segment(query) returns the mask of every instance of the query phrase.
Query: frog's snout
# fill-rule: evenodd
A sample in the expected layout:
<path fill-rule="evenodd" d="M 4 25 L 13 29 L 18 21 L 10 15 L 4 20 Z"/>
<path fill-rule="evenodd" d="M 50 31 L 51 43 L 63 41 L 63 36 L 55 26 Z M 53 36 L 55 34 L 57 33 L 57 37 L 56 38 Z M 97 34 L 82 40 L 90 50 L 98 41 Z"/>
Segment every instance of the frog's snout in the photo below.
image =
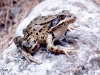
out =
<path fill-rule="evenodd" d="M 74 14 L 73 17 L 75 20 L 77 18 Z"/>

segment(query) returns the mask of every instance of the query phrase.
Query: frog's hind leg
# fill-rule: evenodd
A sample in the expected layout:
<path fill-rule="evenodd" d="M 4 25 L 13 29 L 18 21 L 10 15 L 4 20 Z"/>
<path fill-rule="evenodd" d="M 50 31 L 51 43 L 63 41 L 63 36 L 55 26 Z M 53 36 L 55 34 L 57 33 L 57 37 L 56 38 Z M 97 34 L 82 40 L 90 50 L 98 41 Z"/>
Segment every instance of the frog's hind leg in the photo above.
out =
<path fill-rule="evenodd" d="M 29 52 L 26 52 L 26 50 L 25 50 L 26 48 L 24 49 L 24 47 L 22 47 L 26 45 L 26 43 L 28 43 L 28 41 L 26 42 L 21 36 L 18 36 L 14 38 L 14 42 L 15 44 L 18 48 L 19 49 L 23 57 L 24 56 L 26 60 L 29 62 L 31 61 L 37 63 L 37 64 L 40 64 L 38 61 L 35 60 Z M 32 43 L 30 43 L 31 45 Z M 29 50 L 28 48 L 27 50 Z M 31 49 L 30 52 L 31 52 Z M 30 42 L 30 41 L 29 41 Z M 27 44 L 28 45 L 28 44 Z"/>
<path fill-rule="evenodd" d="M 49 34 L 47 38 L 47 42 L 46 40 L 47 44 L 47 50 L 52 52 L 60 54 L 63 53 L 67 55 L 68 56 L 69 56 L 68 52 L 76 52 L 76 49 L 75 51 L 73 47 L 71 47 L 69 48 L 57 45 L 55 47 L 53 43 L 55 42 L 53 41 L 54 39 L 52 35 L 53 34 Z"/>

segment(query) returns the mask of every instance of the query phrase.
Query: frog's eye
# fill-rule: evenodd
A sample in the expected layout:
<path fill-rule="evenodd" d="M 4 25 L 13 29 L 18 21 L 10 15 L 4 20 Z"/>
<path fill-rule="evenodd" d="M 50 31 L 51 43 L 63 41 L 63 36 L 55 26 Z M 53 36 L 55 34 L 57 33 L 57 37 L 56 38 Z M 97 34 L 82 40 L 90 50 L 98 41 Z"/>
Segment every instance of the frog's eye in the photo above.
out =
<path fill-rule="evenodd" d="M 62 20 L 67 16 L 64 15 L 59 15 L 60 19 Z"/>

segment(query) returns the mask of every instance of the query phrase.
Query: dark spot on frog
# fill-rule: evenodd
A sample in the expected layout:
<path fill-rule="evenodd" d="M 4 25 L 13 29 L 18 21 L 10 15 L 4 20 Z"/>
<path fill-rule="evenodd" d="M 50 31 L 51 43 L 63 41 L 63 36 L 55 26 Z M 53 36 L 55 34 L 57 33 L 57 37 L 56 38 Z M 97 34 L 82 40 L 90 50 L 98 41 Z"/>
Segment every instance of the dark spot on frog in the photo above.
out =
<path fill-rule="evenodd" d="M 39 24 L 42 26 L 44 24 Z"/>
<path fill-rule="evenodd" d="M 42 28 L 38 31 L 41 32 L 43 29 Z"/>
<path fill-rule="evenodd" d="M 42 27 L 45 28 L 45 27 L 46 26 Z"/>
<path fill-rule="evenodd" d="M 50 33 L 48 31 L 45 32 Z"/>
<path fill-rule="evenodd" d="M 47 20 L 49 18 L 44 18 L 44 20 Z"/>
<path fill-rule="evenodd" d="M 35 34 L 38 35 L 38 33 Z"/>
<path fill-rule="evenodd" d="M 12 21 L 15 17 L 13 13 L 12 14 L 11 13 L 9 17 Z"/>
<path fill-rule="evenodd" d="M 5 24 L 1 23 L 3 24 L 0 24 L 0 27 L 3 28 L 5 27 Z"/>
<path fill-rule="evenodd" d="M 42 18 L 45 18 L 45 16 L 42 16 Z"/>
<path fill-rule="evenodd" d="M 41 39 L 44 39 L 44 37 L 41 37 Z"/>
<path fill-rule="evenodd" d="M 18 2 L 14 1 L 13 0 L 13 4 L 16 4 Z"/>
<path fill-rule="evenodd" d="M 16 24 L 14 23 L 16 22 L 12 22 L 12 25 Z"/>
<path fill-rule="evenodd" d="M 36 23 L 35 25 L 37 25 Z"/>
<path fill-rule="evenodd" d="M 41 33 L 44 35 L 46 33 Z"/>
<path fill-rule="evenodd" d="M 34 32 L 30 32 L 30 34 L 28 35 L 30 35 Z"/>
<path fill-rule="evenodd" d="M 36 31 L 36 29 L 32 29 L 35 31 Z"/>
<path fill-rule="evenodd" d="M 51 50 L 53 50 L 53 48 L 51 46 Z"/>

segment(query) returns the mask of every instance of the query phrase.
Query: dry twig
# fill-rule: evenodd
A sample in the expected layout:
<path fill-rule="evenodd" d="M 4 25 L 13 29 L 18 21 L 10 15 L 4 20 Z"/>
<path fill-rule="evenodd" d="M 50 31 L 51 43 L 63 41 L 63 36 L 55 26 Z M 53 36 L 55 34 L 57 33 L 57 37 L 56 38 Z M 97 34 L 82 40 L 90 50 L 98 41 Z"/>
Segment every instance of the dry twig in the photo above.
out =
<path fill-rule="evenodd" d="M 0 50 L 2 50 L 8 47 L 11 43 L 11 41 L 14 35 L 16 29 L 15 29 L 18 24 L 27 16 L 33 7 L 37 4 L 38 4 L 38 0 L 26 0 L 28 1 L 22 0 L 1 0 L 0 3 Z"/>

